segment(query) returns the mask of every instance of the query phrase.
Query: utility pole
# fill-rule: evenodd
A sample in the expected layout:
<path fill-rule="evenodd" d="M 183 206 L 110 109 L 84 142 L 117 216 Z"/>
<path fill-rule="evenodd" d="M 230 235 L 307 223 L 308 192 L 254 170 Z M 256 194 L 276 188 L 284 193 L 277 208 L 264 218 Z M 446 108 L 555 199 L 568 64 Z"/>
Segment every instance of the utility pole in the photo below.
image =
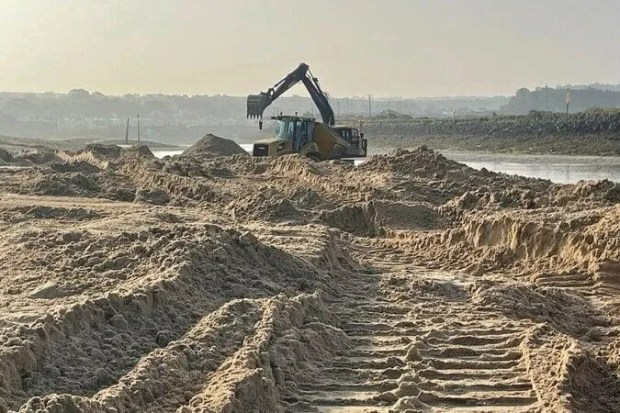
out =
<path fill-rule="evenodd" d="M 571 100 L 570 95 L 570 89 L 568 89 L 566 95 L 566 113 L 568 116 L 569 112 L 570 100 Z"/>
<path fill-rule="evenodd" d="M 373 118 L 372 117 L 371 99 L 371 95 L 369 93 L 368 98 L 368 105 L 369 119 Z"/>
<path fill-rule="evenodd" d="M 337 109 L 338 119 L 340 119 L 340 99 L 338 99 L 337 102 Z"/>
<path fill-rule="evenodd" d="M 125 140 L 125 144 L 128 145 L 129 126 L 129 119 L 128 117 L 126 123 Z"/>
<path fill-rule="evenodd" d="M 137 117 L 137 140 L 139 144 L 140 142 L 140 116 L 138 112 Z"/>

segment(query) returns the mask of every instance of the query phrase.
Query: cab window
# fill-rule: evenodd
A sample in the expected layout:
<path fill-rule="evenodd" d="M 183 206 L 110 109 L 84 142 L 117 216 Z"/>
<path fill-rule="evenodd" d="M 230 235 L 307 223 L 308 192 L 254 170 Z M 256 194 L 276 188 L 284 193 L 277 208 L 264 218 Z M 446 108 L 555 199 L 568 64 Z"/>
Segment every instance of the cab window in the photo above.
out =
<path fill-rule="evenodd" d="M 284 121 L 280 120 L 277 124 L 276 129 L 276 136 L 281 139 L 292 140 L 294 131 L 295 123 L 294 121 Z"/>

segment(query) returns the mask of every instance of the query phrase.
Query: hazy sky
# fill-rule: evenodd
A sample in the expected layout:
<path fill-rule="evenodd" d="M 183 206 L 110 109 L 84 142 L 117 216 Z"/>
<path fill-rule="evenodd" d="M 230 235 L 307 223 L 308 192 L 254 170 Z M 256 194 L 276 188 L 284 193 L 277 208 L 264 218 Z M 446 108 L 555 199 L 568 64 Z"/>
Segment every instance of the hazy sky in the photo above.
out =
<path fill-rule="evenodd" d="M 326 90 L 334 96 L 366 95 L 415 97 L 422 96 L 513 94 L 517 88 L 574 83 L 620 83 L 620 56 L 618 52 L 620 0 L 231 0 L 0 0 L 0 91 L 65 91 L 79 87 L 108 94 L 160 92 L 168 93 L 244 95 L 266 89 L 303 61 L 307 62 Z M 298 85 L 294 93 L 303 94 L 304 90 Z"/>

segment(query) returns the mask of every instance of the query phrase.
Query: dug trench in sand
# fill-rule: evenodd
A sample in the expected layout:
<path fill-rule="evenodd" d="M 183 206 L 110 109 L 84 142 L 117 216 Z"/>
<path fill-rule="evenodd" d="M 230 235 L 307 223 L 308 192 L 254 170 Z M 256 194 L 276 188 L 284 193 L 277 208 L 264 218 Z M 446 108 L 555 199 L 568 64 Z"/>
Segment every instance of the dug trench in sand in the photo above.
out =
<path fill-rule="evenodd" d="M 473 170 L 424 147 L 373 157 L 360 167 L 337 161 L 317 163 L 302 157 L 254 158 L 233 150 L 233 157 L 212 152 L 216 139 L 210 137 L 182 156 L 157 160 L 143 150 L 90 150 L 61 154 L 58 159 L 26 169 L 0 171 L 0 412 L 396 412 L 435 411 L 502 412 L 608 412 L 620 405 L 619 363 L 620 231 L 620 188 L 608 181 L 567 185 Z"/>

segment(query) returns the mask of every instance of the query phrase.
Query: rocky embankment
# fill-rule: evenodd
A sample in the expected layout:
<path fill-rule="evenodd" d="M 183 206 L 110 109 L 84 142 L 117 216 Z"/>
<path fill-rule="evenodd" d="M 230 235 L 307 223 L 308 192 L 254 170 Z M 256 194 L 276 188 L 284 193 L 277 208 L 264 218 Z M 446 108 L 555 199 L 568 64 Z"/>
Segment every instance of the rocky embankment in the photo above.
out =
<path fill-rule="evenodd" d="M 373 121 L 366 124 L 367 137 L 371 137 L 374 147 L 411 147 L 423 144 L 439 149 L 482 150 L 490 152 L 543 153 L 578 155 L 620 155 L 620 112 L 614 111 L 591 112 L 566 115 L 554 113 L 534 112 L 524 116 L 503 116 L 437 119 L 423 118 L 408 120 Z"/>

